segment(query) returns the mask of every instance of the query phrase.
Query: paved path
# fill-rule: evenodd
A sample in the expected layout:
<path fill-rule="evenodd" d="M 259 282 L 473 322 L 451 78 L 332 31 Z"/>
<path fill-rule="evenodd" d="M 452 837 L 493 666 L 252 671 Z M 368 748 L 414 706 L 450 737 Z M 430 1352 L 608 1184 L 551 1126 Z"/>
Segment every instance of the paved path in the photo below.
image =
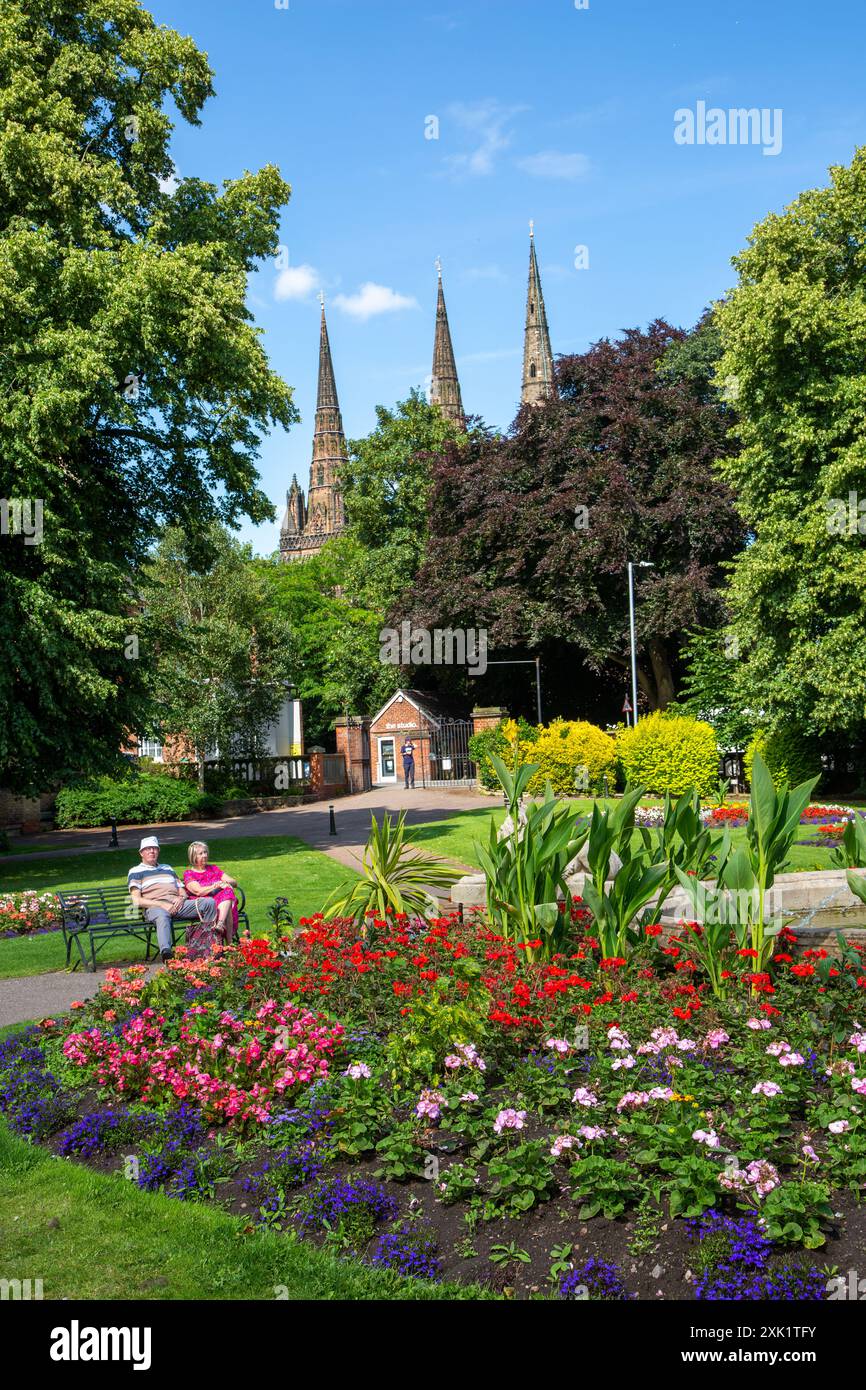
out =
<path fill-rule="evenodd" d="M 265 811 L 218 821 L 191 821 L 121 827 L 117 830 L 120 846 L 119 855 L 137 855 L 138 844 L 143 835 L 157 833 L 163 846 L 184 845 L 196 837 L 213 842 L 223 838 L 291 835 L 355 868 L 369 834 L 371 814 L 380 819 L 384 812 L 407 811 L 407 825 L 447 819 L 464 810 L 483 808 L 494 810 L 499 799 L 467 790 L 450 791 L 429 789 L 406 790 L 398 785 L 334 800 L 337 837 L 329 835 L 329 802 L 317 802 Z M 55 857 L 106 850 L 111 830 L 105 827 L 96 829 L 56 831 L 20 839 L 20 845 L 31 852 L 0 855 L 0 889 L 4 864 L 22 865 L 35 856 L 32 851 Z"/>
<path fill-rule="evenodd" d="M 381 788 L 334 801 L 337 836 L 330 836 L 328 802 L 316 802 L 217 821 L 172 823 L 118 828 L 121 860 L 134 862 L 139 841 L 145 833 L 158 833 L 162 846 L 187 845 L 191 839 L 201 838 L 211 842 L 230 837 L 293 836 L 353 869 L 357 869 L 369 834 L 371 814 L 380 819 L 385 812 L 407 811 L 407 824 L 433 823 L 470 809 L 495 809 L 499 800 L 470 791 L 408 790 L 398 786 Z M 60 971 L 0 981 L 0 1026 L 63 1013 L 75 1000 L 89 998 L 99 990 L 106 966 L 93 973 Z M 36 857 L 60 858 L 105 850 L 110 833 L 107 828 L 85 830 L 59 831 L 21 839 L 23 847 L 39 849 L 39 853 L 11 854 L 0 856 L 0 891 L 4 864 L 21 865 Z"/>

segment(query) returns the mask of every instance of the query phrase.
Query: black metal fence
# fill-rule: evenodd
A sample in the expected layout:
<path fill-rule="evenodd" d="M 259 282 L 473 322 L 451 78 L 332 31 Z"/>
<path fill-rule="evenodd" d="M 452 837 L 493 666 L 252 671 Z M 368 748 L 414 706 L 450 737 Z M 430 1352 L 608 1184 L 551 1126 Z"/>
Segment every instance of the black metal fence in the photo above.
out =
<path fill-rule="evenodd" d="M 436 729 L 422 735 L 427 744 L 426 757 L 421 760 L 424 775 L 422 784 L 426 787 L 474 787 L 476 778 L 476 767 L 469 754 L 468 743 L 473 731 L 472 720 L 442 720 Z"/>

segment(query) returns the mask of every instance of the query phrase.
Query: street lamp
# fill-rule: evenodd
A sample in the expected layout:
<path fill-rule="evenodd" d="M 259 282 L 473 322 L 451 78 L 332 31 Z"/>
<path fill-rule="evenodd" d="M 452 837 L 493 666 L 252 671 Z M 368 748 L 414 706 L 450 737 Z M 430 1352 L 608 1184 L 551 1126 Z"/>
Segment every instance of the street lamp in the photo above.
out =
<path fill-rule="evenodd" d="M 651 562 L 640 561 L 635 563 L 628 562 L 629 608 L 631 660 L 633 717 L 633 728 L 638 723 L 638 693 L 634 602 L 634 568 L 652 568 L 656 566 Z"/>

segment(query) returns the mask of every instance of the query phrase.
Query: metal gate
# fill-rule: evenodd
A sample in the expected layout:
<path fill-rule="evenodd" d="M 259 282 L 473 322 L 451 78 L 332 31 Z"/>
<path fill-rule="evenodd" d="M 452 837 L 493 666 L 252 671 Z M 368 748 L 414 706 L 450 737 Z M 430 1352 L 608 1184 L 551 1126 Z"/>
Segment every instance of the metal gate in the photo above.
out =
<path fill-rule="evenodd" d="M 424 775 L 422 785 L 426 787 L 474 787 L 476 779 L 476 768 L 469 755 L 468 742 L 473 730 L 472 720 L 442 720 L 436 728 L 424 733 L 422 737 L 427 743 L 426 756 L 420 760 Z"/>

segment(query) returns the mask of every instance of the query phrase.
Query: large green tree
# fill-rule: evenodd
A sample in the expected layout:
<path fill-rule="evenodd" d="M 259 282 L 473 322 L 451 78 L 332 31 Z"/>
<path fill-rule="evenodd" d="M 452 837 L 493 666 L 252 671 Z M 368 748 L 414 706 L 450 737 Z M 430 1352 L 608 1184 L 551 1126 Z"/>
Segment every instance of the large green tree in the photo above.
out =
<path fill-rule="evenodd" d="M 157 716 L 152 730 L 164 740 L 170 736 L 187 740 L 198 764 L 200 784 L 204 785 L 204 758 L 213 749 L 222 755 L 259 755 L 265 728 L 277 715 L 295 668 L 289 624 L 272 611 L 267 585 L 253 561 L 251 548 L 236 541 L 224 528 L 214 525 L 202 539 L 209 553 L 208 560 L 190 563 L 185 532 L 170 527 L 142 574 L 141 599 L 151 655 L 147 662 Z"/>
<path fill-rule="evenodd" d="M 733 627 L 740 643 L 739 686 L 742 699 L 772 724 L 852 736 L 863 731 L 866 694 L 866 149 L 859 150 L 850 166 L 831 169 L 829 186 L 803 193 L 782 215 L 770 215 L 753 231 L 748 248 L 735 260 L 740 282 L 717 313 L 724 349 L 717 376 L 736 401 L 741 447 L 721 460 L 721 469 L 737 493 L 738 507 L 752 533 L 752 543 L 737 557 L 729 593 Z"/>
<path fill-rule="evenodd" d="M 183 528 L 192 547 L 213 521 L 264 520 L 274 513 L 258 485 L 256 457 L 263 432 L 296 419 L 290 390 L 271 370 L 245 304 L 248 273 L 277 247 L 278 214 L 290 191 L 273 166 L 216 187 L 192 177 L 173 183 L 171 106 L 193 125 L 213 86 L 208 62 L 190 40 L 156 24 L 135 0 L 5 0 L 0 9 L 0 453 L 3 497 L 42 512 L 41 540 L 7 533 L 0 540 L 0 785 L 27 792 L 59 778 L 109 767 L 127 729 L 144 725 L 150 712 L 145 662 L 127 659 L 133 573 L 166 520 Z"/>
<path fill-rule="evenodd" d="M 399 594 L 411 587 L 425 553 L 432 464 L 446 445 L 459 450 L 465 436 L 416 390 L 392 409 L 377 406 L 377 426 L 366 437 L 350 441 L 341 480 L 347 520 L 345 532 L 326 544 L 319 555 L 300 563 L 267 565 L 275 608 L 289 620 L 298 657 L 298 685 L 302 696 L 308 741 L 325 741 L 335 717 L 373 711 L 397 689 L 406 673 L 380 660 L 382 627 Z"/>

